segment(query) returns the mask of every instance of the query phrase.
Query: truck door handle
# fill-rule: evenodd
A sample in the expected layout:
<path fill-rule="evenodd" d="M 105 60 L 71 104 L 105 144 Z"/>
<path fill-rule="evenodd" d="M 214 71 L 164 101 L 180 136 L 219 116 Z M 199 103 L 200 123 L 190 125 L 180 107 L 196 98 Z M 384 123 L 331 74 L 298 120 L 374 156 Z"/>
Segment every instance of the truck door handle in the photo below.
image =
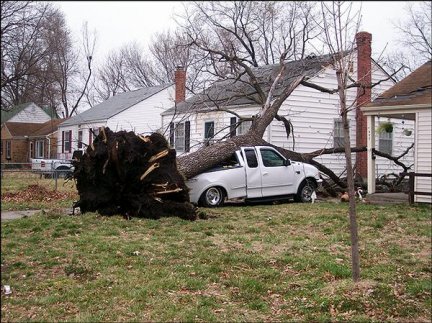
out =
<path fill-rule="evenodd" d="M 300 174 L 300 171 L 296 171 L 297 174 Z"/>
<path fill-rule="evenodd" d="M 268 172 L 264 172 L 263 175 L 263 176 L 268 175 Z"/>

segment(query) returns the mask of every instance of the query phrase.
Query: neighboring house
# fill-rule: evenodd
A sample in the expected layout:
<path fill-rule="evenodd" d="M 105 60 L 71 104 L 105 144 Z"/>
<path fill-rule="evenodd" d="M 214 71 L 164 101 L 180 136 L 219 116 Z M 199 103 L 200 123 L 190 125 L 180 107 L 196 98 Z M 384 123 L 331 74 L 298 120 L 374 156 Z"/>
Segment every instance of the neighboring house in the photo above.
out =
<path fill-rule="evenodd" d="M 53 116 L 52 109 L 48 108 L 42 108 L 32 102 L 17 105 L 8 111 L 1 111 L 1 120 L 2 124 L 5 122 L 38 123 L 43 123 L 53 119 L 57 118 L 57 115 Z"/>
<path fill-rule="evenodd" d="M 2 123 L 1 128 L 1 163 L 29 163 L 31 158 L 56 158 L 57 148 L 57 134 L 58 124 L 65 120 L 61 119 L 54 119 L 43 123 L 8 122 Z"/>
<path fill-rule="evenodd" d="M 374 169 L 379 157 L 375 159 L 372 153 L 372 149 L 375 148 L 374 131 L 377 119 L 384 118 L 415 121 L 415 125 L 404 123 L 404 128 L 401 132 L 406 136 L 411 136 L 415 141 L 414 166 L 411 171 L 418 173 L 432 174 L 432 63 L 429 61 L 417 69 L 405 78 L 383 93 L 371 103 L 361 109 L 367 117 L 369 131 L 370 135 L 368 138 L 368 157 L 369 169 Z M 432 177 L 416 177 L 414 191 L 432 193 Z M 368 189 L 369 193 L 375 193 L 375 173 L 369 171 L 368 176 Z M 415 195 L 415 202 L 423 202 L 432 203 L 432 196 L 422 195 Z"/>
<path fill-rule="evenodd" d="M 174 102 L 182 101 L 185 97 L 184 89 L 185 73 L 182 68 L 176 71 L 176 83 L 183 84 L 181 88 L 176 87 L 172 84 L 144 88 L 133 91 L 118 94 L 99 104 L 90 109 L 71 118 L 60 124 L 58 136 L 58 158 L 70 159 L 75 150 L 85 150 L 88 145 L 94 140 L 94 136 L 98 134 L 100 127 L 108 127 L 113 131 L 126 130 L 141 134 L 148 134 L 161 130 L 161 119 L 160 114 L 172 106 Z"/>
<path fill-rule="evenodd" d="M 248 97 L 255 90 L 245 82 L 234 82 L 230 79 L 216 82 L 204 92 L 190 98 L 161 114 L 164 128 L 170 129 L 170 142 L 180 155 L 191 152 L 213 140 L 246 133 L 251 122 L 244 122 L 238 126 L 238 117 L 221 109 L 227 109 L 233 111 L 242 117 L 251 117 L 260 111 L 261 107 Z M 268 127 L 263 137 L 269 143 L 301 153 L 311 152 L 319 149 L 343 146 L 343 134 L 342 123 L 339 113 L 339 99 L 337 94 L 330 95 L 300 84 L 285 101 L 279 111 L 279 115 L 284 116 L 291 121 L 294 131 L 288 140 L 283 122 L 273 121 Z M 350 77 L 367 82 L 383 81 L 371 90 L 353 89 L 348 90 L 348 107 L 357 98 L 358 105 L 367 103 L 396 83 L 371 57 L 371 34 L 364 32 L 356 34 L 357 47 L 351 66 Z M 303 60 L 286 63 L 286 75 L 278 89 L 279 93 L 285 88 L 301 73 L 307 77 L 307 81 L 331 89 L 337 88 L 336 76 L 328 56 L 311 56 Z M 366 120 L 357 105 L 349 113 L 351 146 L 366 146 Z M 330 168 L 339 176 L 345 173 L 345 154 L 320 155 L 315 159 Z M 412 138 L 404 136 L 395 136 L 387 139 L 382 148 L 393 155 L 397 155 L 412 143 Z M 259 67 L 254 69 L 260 83 L 268 90 L 270 86 L 268 80 L 279 71 L 279 64 Z M 365 179 L 367 175 L 367 162 L 366 153 L 353 154 L 353 162 L 355 161 L 357 175 Z M 393 172 L 395 168 L 385 161 L 376 161 L 378 174 Z M 411 127 L 412 122 L 406 119 L 404 126 L 400 121 L 395 121 L 395 130 L 399 127 Z M 413 159 L 412 152 L 405 157 Z"/>

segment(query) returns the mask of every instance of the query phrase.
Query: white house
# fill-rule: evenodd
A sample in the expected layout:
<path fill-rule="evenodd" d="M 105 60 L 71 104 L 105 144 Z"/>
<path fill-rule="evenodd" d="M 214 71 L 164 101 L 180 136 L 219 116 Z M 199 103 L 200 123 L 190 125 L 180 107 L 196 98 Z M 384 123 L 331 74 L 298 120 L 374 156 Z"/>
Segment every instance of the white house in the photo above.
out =
<path fill-rule="evenodd" d="M 432 175 L 432 82 L 432 62 L 428 61 L 381 95 L 371 103 L 362 108 L 363 112 L 367 116 L 368 124 L 368 157 L 369 169 L 374 169 L 377 159 L 374 159 L 372 151 L 375 146 L 376 141 L 374 137 L 375 133 L 376 120 L 380 118 L 397 118 L 400 120 L 411 120 L 409 124 L 404 123 L 405 128 L 403 134 L 412 136 L 415 140 L 415 144 L 414 163 L 411 171 L 416 173 Z M 414 186 L 414 191 L 422 194 L 414 194 L 414 202 L 421 202 L 432 203 L 432 177 L 425 177 L 415 177 Z M 368 189 L 369 193 L 375 193 L 375 173 L 369 171 L 368 176 Z M 415 121 L 415 128 L 410 124 Z"/>
<path fill-rule="evenodd" d="M 170 128 L 170 142 L 179 154 L 188 153 L 213 140 L 244 133 L 250 127 L 250 122 L 243 122 L 236 130 L 237 116 L 222 110 L 228 109 L 243 117 L 250 117 L 258 113 L 261 107 L 247 96 L 254 90 L 244 82 L 235 82 L 231 80 L 217 81 L 203 93 L 194 96 L 162 113 L 162 123 L 164 128 Z M 337 94 L 328 94 L 300 84 L 285 101 L 279 111 L 279 115 L 284 116 L 292 123 L 295 132 L 287 139 L 284 123 L 275 120 L 269 125 L 263 138 L 272 144 L 302 153 L 310 152 L 324 148 L 341 147 L 343 143 L 342 125 L 339 113 L 339 99 Z M 348 91 L 348 105 L 352 104 L 357 96 L 360 104 L 367 103 L 392 86 L 395 82 L 371 57 L 371 34 L 362 31 L 356 35 L 357 46 L 352 62 L 351 77 L 369 83 L 382 82 L 371 90 L 364 91 L 353 88 Z M 307 81 L 330 89 L 337 88 L 336 75 L 328 56 L 311 57 L 298 61 L 286 63 L 286 74 L 278 91 L 286 87 L 301 73 L 307 77 Z M 391 120 L 394 124 L 394 135 L 383 134 L 377 137 L 377 147 L 381 150 L 396 155 L 411 145 L 413 138 L 402 135 L 402 127 L 412 127 L 412 120 Z M 349 111 L 352 146 L 366 146 L 366 120 L 358 106 Z M 321 155 L 315 159 L 333 170 L 336 174 L 341 175 L 345 172 L 345 159 L 344 154 Z M 258 81 L 268 88 L 271 84 L 266 84 L 278 71 L 279 65 L 270 65 L 256 68 L 255 73 L 258 77 Z M 363 178 L 367 177 L 367 163 L 366 152 L 352 155 L 355 162 L 357 174 Z M 395 166 L 386 159 L 377 160 L 375 171 L 380 174 L 389 173 L 395 171 Z M 411 150 L 403 159 L 408 165 L 414 158 Z"/>
<path fill-rule="evenodd" d="M 70 159 L 75 150 L 85 150 L 99 132 L 99 128 L 103 126 L 115 131 L 126 130 L 141 134 L 149 134 L 160 130 L 162 125 L 160 114 L 172 106 L 175 102 L 184 100 L 185 96 L 184 89 L 185 73 L 183 69 L 176 70 L 176 83 L 182 84 L 182 88 L 178 89 L 172 84 L 148 87 L 116 95 L 101 103 L 67 120 L 59 125 L 58 140 L 58 158 L 66 159 Z"/>

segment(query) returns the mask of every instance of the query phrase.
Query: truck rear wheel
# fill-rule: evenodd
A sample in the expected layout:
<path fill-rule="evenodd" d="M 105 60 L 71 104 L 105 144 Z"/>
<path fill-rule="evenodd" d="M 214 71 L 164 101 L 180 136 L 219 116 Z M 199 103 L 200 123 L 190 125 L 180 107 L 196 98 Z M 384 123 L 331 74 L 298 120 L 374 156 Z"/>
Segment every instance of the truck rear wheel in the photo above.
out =
<path fill-rule="evenodd" d="M 202 194 L 200 200 L 200 204 L 206 207 L 217 207 L 223 205 L 224 200 L 225 196 L 224 191 L 219 187 L 210 187 Z"/>
<path fill-rule="evenodd" d="M 312 195 L 313 193 L 316 189 L 316 185 L 313 181 L 309 180 L 304 180 L 300 185 L 296 196 L 295 197 L 295 201 L 305 203 L 310 203 L 312 200 Z"/>

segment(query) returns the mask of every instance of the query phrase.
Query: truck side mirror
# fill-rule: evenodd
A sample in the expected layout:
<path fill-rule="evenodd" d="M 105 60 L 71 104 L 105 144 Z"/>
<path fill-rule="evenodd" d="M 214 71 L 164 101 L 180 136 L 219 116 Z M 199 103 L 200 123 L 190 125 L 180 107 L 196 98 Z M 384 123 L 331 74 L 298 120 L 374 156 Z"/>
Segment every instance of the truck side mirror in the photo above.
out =
<path fill-rule="evenodd" d="M 289 166 L 291 164 L 290 161 L 291 160 L 285 159 L 284 158 L 283 165 L 285 166 Z"/>

